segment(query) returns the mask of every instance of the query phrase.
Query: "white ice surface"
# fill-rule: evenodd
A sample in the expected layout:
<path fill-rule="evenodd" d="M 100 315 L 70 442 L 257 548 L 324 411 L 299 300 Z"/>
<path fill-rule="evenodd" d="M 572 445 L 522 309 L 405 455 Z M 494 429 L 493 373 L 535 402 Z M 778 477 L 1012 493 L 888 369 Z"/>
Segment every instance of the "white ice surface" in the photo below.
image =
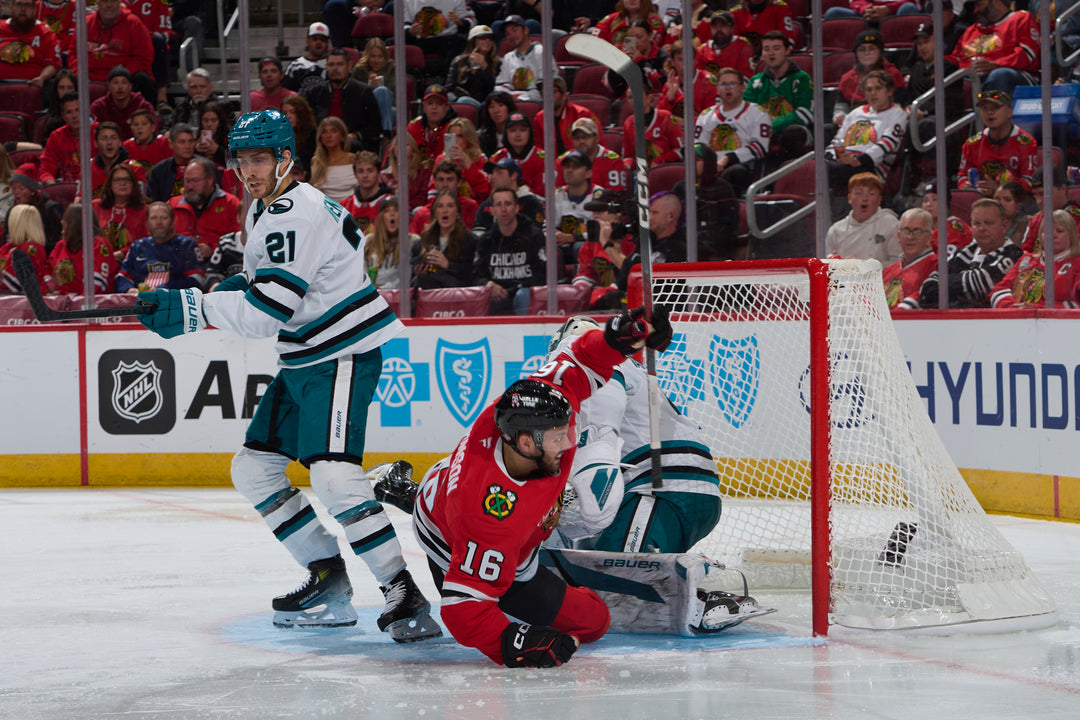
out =
<path fill-rule="evenodd" d="M 541 720 L 663 718 L 880 718 L 897 719 L 1080 718 L 1080 525 L 1003 517 L 992 519 L 1025 557 L 1059 605 L 1060 624 L 1045 630 L 994 635 L 931 637 L 889 633 L 837 632 L 824 641 L 810 637 L 806 597 L 795 593 L 758 597 L 781 611 L 710 638 L 610 635 L 580 650 L 566 666 L 548 670 L 504 669 L 449 639 L 397 646 L 374 627 L 383 598 L 360 559 L 348 558 L 360 620 L 356 628 L 328 631 L 277 630 L 271 626 L 270 598 L 294 588 L 305 576 L 239 494 L 230 489 L 88 490 L 7 490 L 0 494 L 0 720 L 123 718 L 433 718 Z M 437 596 L 405 515 L 391 509 L 410 567 L 429 599 Z"/>

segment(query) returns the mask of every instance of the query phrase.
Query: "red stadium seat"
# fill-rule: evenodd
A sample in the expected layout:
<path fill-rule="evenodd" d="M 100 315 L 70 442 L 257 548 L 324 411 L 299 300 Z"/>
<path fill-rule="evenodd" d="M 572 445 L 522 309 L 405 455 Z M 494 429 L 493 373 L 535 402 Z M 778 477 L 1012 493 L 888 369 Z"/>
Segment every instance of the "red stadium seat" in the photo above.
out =
<path fill-rule="evenodd" d="M 522 113 L 532 121 L 535 121 L 535 117 L 542 108 L 542 103 L 536 101 L 522 100 L 517 100 L 515 103 L 516 111 Z"/>
<path fill-rule="evenodd" d="M 913 36 L 920 24 L 932 22 L 932 17 L 927 14 L 911 14 L 909 15 L 894 15 L 884 18 L 880 23 L 880 29 L 886 49 L 895 48 L 911 48 L 913 44 Z"/>
<path fill-rule="evenodd" d="M 565 47 L 567 40 L 573 35 L 565 35 L 556 40 L 555 61 L 556 65 L 561 69 L 570 68 L 577 68 L 590 63 L 589 59 L 569 53 Z"/>
<path fill-rule="evenodd" d="M 50 199 L 59 203 L 66 209 L 73 201 L 78 192 L 78 182 L 58 182 L 52 185 L 46 186 L 43 189 L 44 194 Z"/>
<path fill-rule="evenodd" d="M 13 113 L 0 113 L 0 142 L 19 142 L 26 139 L 26 125 L 25 120 L 22 115 Z"/>
<path fill-rule="evenodd" d="M 363 15 L 358 16 L 351 31 L 351 38 L 366 40 L 371 37 L 392 38 L 394 34 L 394 16 L 381 12 L 370 12 Z"/>
<path fill-rule="evenodd" d="M 405 59 L 407 71 L 417 73 L 423 73 L 426 67 L 426 61 L 423 50 L 419 46 L 413 45 L 405 45 Z M 395 59 L 396 46 L 391 45 L 388 48 L 390 59 Z"/>
<path fill-rule="evenodd" d="M 48 115 L 41 115 L 34 120 L 31 136 L 31 141 L 43 146 L 47 140 L 47 136 L 45 134 L 45 128 L 46 124 L 49 119 Z"/>
<path fill-rule="evenodd" d="M 823 67 L 823 75 L 822 84 L 823 88 L 834 87 L 838 86 L 843 75 L 854 68 L 855 60 L 855 52 L 848 50 L 844 51 L 832 52 L 824 55 L 822 59 Z"/>
<path fill-rule="evenodd" d="M 36 166 L 39 165 L 42 150 L 24 150 L 11 153 L 9 157 L 12 163 L 16 168 L 25 163 L 31 163 Z"/>
<path fill-rule="evenodd" d="M 672 162 L 653 166 L 648 172 L 648 192 L 650 196 L 656 193 L 673 189 L 676 183 L 685 178 L 685 164 Z"/>
<path fill-rule="evenodd" d="M 99 81 L 91 81 L 89 84 L 89 88 L 90 104 L 91 104 L 100 97 L 105 96 L 108 92 L 107 84 Z"/>
<path fill-rule="evenodd" d="M 610 117 L 612 102 L 610 98 L 602 95 L 572 93 L 568 95 L 568 100 L 586 108 L 595 114 L 602 129 L 610 124 Z"/>
<path fill-rule="evenodd" d="M 957 217 L 970 225 L 970 215 L 971 205 L 977 200 L 983 197 L 982 193 L 974 189 L 960 189 L 951 191 L 949 206 L 950 215 Z"/>
<path fill-rule="evenodd" d="M 42 109 L 42 94 L 39 86 L 22 83 L 16 84 L 0 84 L 0 110 L 6 113 L 14 113 L 22 115 L 28 124 L 34 120 Z"/>
<path fill-rule="evenodd" d="M 855 39 L 859 33 L 866 29 L 867 25 L 866 21 L 861 18 L 850 17 L 825 20 L 821 22 L 823 47 L 824 51 L 833 50 L 852 50 Z M 806 40 L 808 48 L 812 47 L 812 34 L 808 34 Z"/>
<path fill-rule="evenodd" d="M 603 130 L 603 146 L 617 153 L 622 154 L 623 140 L 623 133 L 621 128 L 608 128 Z"/>
<path fill-rule="evenodd" d="M 557 315 L 568 315 L 580 313 L 587 311 L 589 300 L 593 286 L 581 284 L 583 285 L 560 285 L 556 286 L 557 302 Z M 547 315 L 547 286 L 531 287 L 529 311 L 529 315 Z"/>
<path fill-rule="evenodd" d="M 479 109 L 472 105 L 465 103 L 452 103 L 451 105 L 458 117 L 466 118 L 476 125 L 479 111 Z"/>
<path fill-rule="evenodd" d="M 489 312 L 491 289 L 487 286 L 470 287 L 422 289 L 417 292 L 416 317 L 476 317 L 487 316 Z"/>
<path fill-rule="evenodd" d="M 580 67 L 575 74 L 571 92 L 575 94 L 587 94 L 600 95 L 615 101 L 615 97 L 611 90 L 604 82 L 608 68 L 604 65 L 596 63 Z"/>

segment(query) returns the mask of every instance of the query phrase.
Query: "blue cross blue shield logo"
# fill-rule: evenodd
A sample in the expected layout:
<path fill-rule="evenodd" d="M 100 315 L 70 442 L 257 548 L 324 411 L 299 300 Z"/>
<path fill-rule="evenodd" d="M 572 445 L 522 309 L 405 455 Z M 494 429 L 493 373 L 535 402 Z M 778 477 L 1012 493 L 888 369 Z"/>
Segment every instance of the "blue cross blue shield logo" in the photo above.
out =
<path fill-rule="evenodd" d="M 436 371 L 438 387 L 445 403 L 452 415 L 462 426 L 469 427 L 476 419 L 485 405 L 492 379 L 492 359 L 488 340 L 484 339 L 472 343 L 458 344 L 439 339 L 436 345 Z"/>
<path fill-rule="evenodd" d="M 735 340 L 713 336 L 710 346 L 712 390 L 721 411 L 734 428 L 738 429 L 749 420 L 756 400 L 759 387 L 761 361 L 757 338 L 752 336 Z"/>

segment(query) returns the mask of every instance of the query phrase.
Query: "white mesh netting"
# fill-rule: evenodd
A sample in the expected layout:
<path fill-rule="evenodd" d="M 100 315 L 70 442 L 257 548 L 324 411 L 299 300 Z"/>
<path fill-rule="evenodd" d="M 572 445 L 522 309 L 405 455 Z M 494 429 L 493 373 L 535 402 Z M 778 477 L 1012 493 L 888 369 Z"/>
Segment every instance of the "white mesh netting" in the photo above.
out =
<path fill-rule="evenodd" d="M 835 261 L 828 263 L 831 427 L 829 438 L 832 478 L 829 512 L 831 532 L 831 621 L 844 626 L 883 629 L 933 626 L 1053 613 L 1054 605 L 1019 555 L 991 524 L 953 464 L 929 420 L 909 374 L 885 302 L 878 262 Z M 720 264 L 677 273 L 662 269 L 653 274 L 654 302 L 672 305 L 675 335 L 671 347 L 656 360 L 661 387 L 682 410 L 700 423 L 717 460 L 724 499 L 722 518 L 714 531 L 694 549 L 745 571 L 752 587 L 809 587 L 811 555 L 810 510 L 810 314 L 827 310 L 810 306 L 810 278 L 804 268 L 731 270 Z"/>

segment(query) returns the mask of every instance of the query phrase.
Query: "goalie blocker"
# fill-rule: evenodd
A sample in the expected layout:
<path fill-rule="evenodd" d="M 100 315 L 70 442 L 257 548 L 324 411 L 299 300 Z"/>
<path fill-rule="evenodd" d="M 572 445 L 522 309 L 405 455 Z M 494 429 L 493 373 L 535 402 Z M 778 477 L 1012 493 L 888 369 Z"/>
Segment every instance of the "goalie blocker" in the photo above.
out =
<path fill-rule="evenodd" d="M 701 555 L 686 553 L 626 553 L 579 550 L 541 549 L 540 563 L 560 575 L 568 584 L 587 587 L 597 593 L 608 607 L 611 617 L 610 631 L 629 633 L 652 633 L 691 636 L 718 632 L 751 618 L 775 612 L 775 608 L 763 608 L 748 594 L 745 580 L 740 572 L 726 569 Z M 743 592 L 708 591 L 701 587 L 708 579 L 712 585 L 724 572 L 737 576 Z"/>

